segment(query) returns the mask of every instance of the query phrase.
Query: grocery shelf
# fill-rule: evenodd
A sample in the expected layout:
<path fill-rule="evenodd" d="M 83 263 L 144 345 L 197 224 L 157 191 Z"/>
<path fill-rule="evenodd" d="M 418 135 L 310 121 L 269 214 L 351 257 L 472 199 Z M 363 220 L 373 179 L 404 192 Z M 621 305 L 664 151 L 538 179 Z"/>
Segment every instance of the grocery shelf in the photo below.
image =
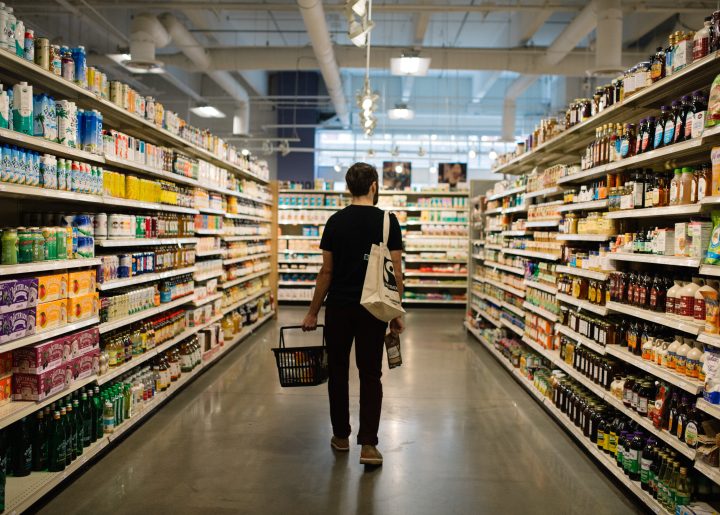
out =
<path fill-rule="evenodd" d="M 473 275 L 472 280 L 480 283 L 484 283 L 485 282 L 485 278 L 480 276 L 474 276 Z"/>
<path fill-rule="evenodd" d="M 556 234 L 556 240 L 561 241 L 573 241 L 602 242 L 610 240 L 616 237 L 613 235 L 608 235 L 586 234 Z"/>
<path fill-rule="evenodd" d="M 699 273 L 702 275 L 715 276 L 715 277 L 720 276 L 720 266 L 716 265 L 702 265 L 701 264 Z"/>
<path fill-rule="evenodd" d="M 98 326 L 101 334 L 150 317 L 177 307 L 192 301 L 194 292 L 192 292 L 187 295 L 170 302 L 162 304 L 159 306 L 141 311 L 132 315 L 116 320 L 102 323 Z"/>
<path fill-rule="evenodd" d="M 0 277 L 4 276 L 35 273 L 54 270 L 72 269 L 95 266 L 99 265 L 102 261 L 98 258 L 91 258 L 87 259 L 73 259 L 61 260 L 41 261 L 23 264 L 11 265 L 0 265 Z"/>
<path fill-rule="evenodd" d="M 604 216 L 609 219 L 619 219 L 667 217 L 689 215 L 700 213 L 703 207 L 701 204 L 694 204 L 690 205 L 685 205 L 645 208 L 610 211 Z"/>
<path fill-rule="evenodd" d="M 323 263 L 322 259 L 317 260 L 307 259 L 279 259 L 277 264 L 313 264 L 322 265 Z"/>
<path fill-rule="evenodd" d="M 698 338 L 697 338 L 699 342 L 707 344 L 716 347 L 720 348 L 720 334 L 712 334 L 701 331 L 699 334 Z"/>
<path fill-rule="evenodd" d="M 608 308 L 604 306 L 591 303 L 586 300 L 577 299 L 569 295 L 559 293 L 555 296 L 559 301 L 576 306 L 581 310 L 586 310 L 605 317 L 608 313 Z"/>
<path fill-rule="evenodd" d="M 317 250 L 302 250 L 278 249 L 278 255 L 299 254 L 315 255 L 319 255 L 323 254 L 323 251 L 319 249 Z"/>
<path fill-rule="evenodd" d="M 467 272 L 452 273 L 432 272 L 419 272 L 405 271 L 403 275 L 406 277 L 467 277 Z"/>
<path fill-rule="evenodd" d="M 503 192 L 488 196 L 487 199 L 489 201 L 497 200 L 508 196 L 516 194 L 525 192 L 527 186 L 518 187 L 507 189 Z"/>
<path fill-rule="evenodd" d="M 259 197 L 245 193 L 240 192 L 231 190 L 226 188 L 215 188 L 214 191 L 217 191 L 225 195 L 227 195 L 252 201 L 258 203 L 272 206 L 274 202 L 270 199 L 259 198 Z"/>
<path fill-rule="evenodd" d="M 664 265 L 677 266 L 695 268 L 699 267 L 701 259 L 684 257 L 633 253 L 609 252 L 605 255 L 611 260 Z"/>
<path fill-rule="evenodd" d="M 506 265 L 492 261 L 485 260 L 484 263 L 486 267 L 488 267 L 506 271 L 515 274 L 524 276 L 525 272 L 523 268 Z"/>
<path fill-rule="evenodd" d="M 599 177 L 604 177 L 607 172 L 607 165 L 602 165 L 562 177 L 557 180 L 558 184 L 572 184 L 586 182 Z"/>
<path fill-rule="evenodd" d="M 264 288 L 259 291 L 229 306 L 223 308 L 222 312 L 224 316 L 225 315 L 254 300 L 271 291 L 271 288 Z"/>
<path fill-rule="evenodd" d="M 402 301 L 403 304 L 441 304 L 462 305 L 466 304 L 466 299 L 446 299 L 442 298 L 434 299 L 423 299 L 407 298 L 403 298 Z"/>
<path fill-rule="evenodd" d="M 0 352 L 6 352 L 15 349 L 31 345 L 52 338 L 60 336 L 99 324 L 99 317 L 93 317 L 84 320 L 61 326 L 52 330 L 44 331 L 28 336 L 0 344 Z"/>
<path fill-rule="evenodd" d="M 95 239 L 95 245 L 100 247 L 109 248 L 121 247 L 138 246 L 174 245 L 193 244 L 197 244 L 198 239 L 194 237 L 189 237 L 185 238 L 171 238 L 149 239 L 138 238 L 120 239 L 113 239 L 101 240 Z M 196 256 L 199 255 L 196 251 Z"/>
<path fill-rule="evenodd" d="M 482 317 L 498 328 L 502 327 L 502 325 L 499 320 L 492 317 L 483 309 L 479 309 L 476 305 L 472 305 L 473 309 Z"/>
<path fill-rule="evenodd" d="M 216 209 L 208 207 L 199 207 L 198 210 L 201 214 L 223 215 L 225 215 L 225 211 L 222 209 Z"/>
<path fill-rule="evenodd" d="M 528 211 L 528 204 L 524 204 L 522 205 L 516 206 L 509 208 L 503 208 L 502 210 L 502 214 L 506 214 L 523 213 Z"/>
<path fill-rule="evenodd" d="M 127 160 L 105 154 L 104 159 L 105 163 L 108 167 L 125 171 L 130 171 L 179 183 L 206 189 L 213 189 L 210 187 L 202 184 L 197 180 L 193 178 L 187 177 L 174 173 L 155 168 L 148 165 Z"/>
<path fill-rule="evenodd" d="M 557 206 L 557 212 L 566 212 L 584 210 L 605 209 L 608 205 L 608 200 L 606 199 L 604 200 L 599 200 L 561 205 Z"/>
<path fill-rule="evenodd" d="M 325 226 L 326 222 L 299 221 L 280 221 L 277 225 L 298 226 L 304 225 L 315 226 Z"/>
<path fill-rule="evenodd" d="M 644 359 L 640 356 L 633 354 L 626 349 L 616 345 L 606 346 L 606 354 L 614 356 L 634 366 L 684 390 L 694 395 L 701 393 L 704 388 L 704 383 L 698 380 L 682 375 L 676 373 L 670 369 L 658 365 L 653 362 Z"/>
<path fill-rule="evenodd" d="M 316 283 L 314 282 L 316 281 L 279 281 L 278 284 L 280 286 L 288 286 L 309 287 L 314 287 Z"/>
<path fill-rule="evenodd" d="M 224 213 L 224 217 L 230 219 L 241 220 L 254 221 L 264 223 L 270 223 L 271 221 L 270 219 L 263 217 L 245 214 Z M 322 224 L 324 225 L 324 221 Z"/>
<path fill-rule="evenodd" d="M 555 328 L 558 334 L 562 334 L 583 345 L 589 348 L 595 352 L 604 356 L 605 352 L 605 347 L 599 344 L 591 339 L 584 336 L 580 334 L 568 327 L 562 324 L 557 324 Z"/>
<path fill-rule="evenodd" d="M 197 256 L 195 257 L 204 257 L 222 255 L 225 253 L 225 249 L 219 248 L 215 248 L 217 249 L 203 250 L 197 250 L 195 255 Z"/>
<path fill-rule="evenodd" d="M 524 318 L 526 313 L 525 312 L 522 308 L 516 306 L 505 301 L 500 301 L 500 306 L 518 315 L 519 316 Z"/>
<path fill-rule="evenodd" d="M 460 259 L 462 260 L 454 259 L 448 259 L 444 257 L 440 258 L 430 258 L 416 259 L 404 258 L 405 263 L 439 263 L 458 264 L 462 264 L 467 263 L 468 259 Z"/>
<path fill-rule="evenodd" d="M 468 207 L 440 207 L 434 206 L 430 207 L 410 206 L 387 206 L 379 205 L 376 207 L 390 211 L 409 211 L 413 212 L 422 211 L 455 211 L 464 212 L 468 211 Z"/>
<path fill-rule="evenodd" d="M 114 280 L 103 283 L 98 283 L 97 286 L 98 290 L 102 291 L 106 291 L 123 287 L 155 281 L 161 280 L 185 274 L 189 274 L 196 271 L 196 266 L 191 266 L 178 269 L 155 273 L 142 274 L 127 278 Z"/>
<path fill-rule="evenodd" d="M 406 282 L 404 285 L 406 289 L 413 288 L 442 289 L 467 289 L 467 284 L 440 284 L 442 283 L 434 284 L 415 284 Z M 312 285 L 316 284 L 313 281 Z"/>
<path fill-rule="evenodd" d="M 269 235 L 239 235 L 235 236 L 231 235 L 223 235 L 222 240 L 227 242 L 244 241 L 254 241 L 269 240 L 273 238 Z"/>
<path fill-rule="evenodd" d="M 696 402 L 696 407 L 702 411 L 720 420 L 720 405 L 712 404 L 704 399 L 705 398 L 699 397 Z"/>
<path fill-rule="evenodd" d="M 530 303 L 531 302 L 523 302 L 523 307 L 528 310 L 533 312 L 543 317 L 552 322 L 557 322 L 557 315 L 545 309 Z"/>
<path fill-rule="evenodd" d="M 501 232 L 502 237 L 503 236 L 508 236 L 512 237 L 517 236 L 523 236 L 530 235 L 531 233 L 527 231 L 523 230 L 506 230 Z"/>
<path fill-rule="evenodd" d="M 551 228 L 556 227 L 560 224 L 560 219 L 555 220 L 535 221 L 529 221 L 525 223 L 526 228 Z"/>
<path fill-rule="evenodd" d="M 515 249 L 503 247 L 502 253 L 507 254 L 519 255 L 520 256 L 535 258 L 552 261 L 557 261 L 561 256 L 557 255 L 539 252 L 523 250 L 524 249 Z"/>
<path fill-rule="evenodd" d="M 564 189 L 560 187 L 556 186 L 552 187 L 543 189 L 532 192 L 526 192 L 525 197 L 526 200 L 531 198 L 542 197 L 547 197 L 562 194 L 564 193 Z"/>
<path fill-rule="evenodd" d="M 460 225 L 464 226 L 469 224 L 469 221 L 436 221 L 424 220 L 426 221 L 420 220 L 410 220 L 406 222 L 405 221 L 405 225 L 411 226 L 428 225 Z M 399 224 L 403 226 L 403 223 Z"/>
<path fill-rule="evenodd" d="M 25 417 L 34 413 L 38 410 L 59 400 L 76 390 L 91 383 L 95 382 L 97 378 L 94 374 L 89 377 L 75 381 L 66 389 L 41 401 L 12 401 L 0 406 L 0 428 L 4 428 Z"/>
<path fill-rule="evenodd" d="M 502 245 L 496 244 L 486 244 L 485 246 L 486 250 L 502 250 L 504 247 Z"/>
<path fill-rule="evenodd" d="M 502 206 L 497 208 L 490 209 L 484 212 L 485 215 L 489 215 L 502 214 L 503 210 Z"/>
<path fill-rule="evenodd" d="M 285 235 L 283 236 L 279 236 L 278 239 L 281 240 L 320 240 L 322 236 L 299 236 Z"/>
<path fill-rule="evenodd" d="M 249 274 L 230 280 L 223 282 L 218 285 L 218 288 L 223 289 L 227 289 L 237 285 L 255 278 L 270 274 L 270 269 L 269 269 Z"/>
<path fill-rule="evenodd" d="M 484 260 L 484 255 L 480 254 L 473 254 L 471 257 L 476 260 Z"/>
<path fill-rule="evenodd" d="M 221 228 L 203 228 L 197 229 L 196 227 L 195 232 L 195 234 L 200 235 L 206 235 L 215 236 L 222 235 L 223 233 L 223 229 Z"/>
<path fill-rule="evenodd" d="M 279 270 L 278 268 L 278 273 L 286 273 L 309 274 L 315 274 L 319 273 L 320 269 L 321 268 L 307 269 L 298 269 L 280 268 Z"/>
<path fill-rule="evenodd" d="M 234 258 L 223 259 L 223 264 L 224 266 L 242 262 L 250 260 L 259 259 L 267 257 L 270 257 L 271 254 L 268 252 L 261 253 L 251 254 L 245 256 Z"/>
<path fill-rule="evenodd" d="M 192 304 L 197 307 L 213 302 L 223 297 L 223 293 L 217 293 L 206 296 L 204 299 L 193 299 Z"/>
<path fill-rule="evenodd" d="M 555 294 L 557 293 L 557 287 L 540 282 L 539 282 L 526 279 L 522 282 L 528 287 L 529 287 L 544 291 L 548 293 Z"/>
<path fill-rule="evenodd" d="M 440 191 L 426 190 L 422 191 L 414 190 L 381 190 L 378 195 L 415 195 L 438 196 L 469 196 L 469 191 L 465 190 L 466 191 Z M 342 193 L 340 192 L 336 192 L 318 191 L 316 192 L 329 193 Z M 302 190 L 302 192 L 306 192 L 310 190 Z M 295 192 L 298 190 L 291 190 L 291 192 Z"/>
<path fill-rule="evenodd" d="M 464 248 L 461 249 L 457 247 L 443 247 L 439 248 L 433 247 L 414 247 L 412 248 L 404 248 L 405 252 L 456 252 L 461 250 L 464 252 L 467 250 Z"/>
<path fill-rule="evenodd" d="M 217 277 L 221 277 L 224 272 L 221 268 L 220 270 L 216 270 L 208 272 L 196 274 L 193 279 L 197 282 L 201 282 L 209 280 Z"/>
<path fill-rule="evenodd" d="M 503 290 L 521 298 L 525 298 L 525 291 L 513 287 L 501 282 L 486 278 L 485 282 Z"/>
<path fill-rule="evenodd" d="M 694 335 L 698 335 L 705 324 L 700 325 L 692 322 L 683 321 L 665 314 L 652 311 L 612 301 L 606 303 L 607 308 L 613 312 L 622 313 L 646 320 Z"/>
<path fill-rule="evenodd" d="M 283 205 L 279 205 L 278 208 L 280 210 L 299 210 L 303 211 L 308 210 L 329 210 L 336 211 L 343 208 L 338 206 L 301 206 Z"/>
<path fill-rule="evenodd" d="M 36 151 L 43 153 L 49 153 L 58 157 L 98 164 L 105 164 L 106 160 L 103 156 L 71 147 L 40 137 L 28 135 L 8 129 L 2 128 L 0 131 L 0 142 L 19 146 L 26 149 Z"/>
<path fill-rule="evenodd" d="M 597 280 L 604 281 L 608 279 L 608 272 L 603 272 L 588 270 L 580 268 L 562 265 L 558 265 L 555 270 L 559 273 L 563 273 Z"/>
<path fill-rule="evenodd" d="M 516 334 L 522 337 L 524 334 L 524 330 L 515 325 L 511 322 L 505 318 L 501 318 L 500 320 L 501 324 L 512 331 Z"/>
<path fill-rule="evenodd" d="M 706 463 L 699 460 L 694 461 L 694 468 L 700 472 L 715 483 L 716 485 L 720 485 L 720 470 L 718 467 L 714 467 Z"/>

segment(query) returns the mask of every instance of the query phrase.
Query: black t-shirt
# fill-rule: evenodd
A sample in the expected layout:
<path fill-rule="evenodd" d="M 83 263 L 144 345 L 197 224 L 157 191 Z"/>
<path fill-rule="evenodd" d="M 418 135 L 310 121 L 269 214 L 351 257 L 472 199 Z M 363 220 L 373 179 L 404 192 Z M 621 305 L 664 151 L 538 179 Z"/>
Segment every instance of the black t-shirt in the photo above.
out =
<path fill-rule="evenodd" d="M 372 244 L 382 242 L 382 236 L 384 211 L 374 206 L 351 205 L 332 215 L 327 222 L 320 244 L 322 250 L 331 252 L 333 256 L 333 270 L 331 283 L 327 298 L 327 304 L 338 305 L 359 304 L 367 267 L 367 260 Z M 387 245 L 390 251 L 402 250 L 402 234 L 398 220 L 394 215 L 389 214 L 390 227 Z"/>

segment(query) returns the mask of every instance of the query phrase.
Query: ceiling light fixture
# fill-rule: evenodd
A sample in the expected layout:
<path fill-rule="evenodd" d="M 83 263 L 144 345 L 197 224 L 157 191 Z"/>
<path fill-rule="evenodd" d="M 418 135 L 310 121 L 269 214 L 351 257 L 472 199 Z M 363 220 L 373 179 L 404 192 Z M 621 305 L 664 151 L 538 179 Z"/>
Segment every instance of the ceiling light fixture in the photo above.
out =
<path fill-rule="evenodd" d="M 358 47 L 362 48 L 368 46 L 370 32 L 375 26 L 371 19 L 371 0 L 348 0 L 345 7 L 345 12 L 348 24 L 348 36 L 352 43 Z"/>
<path fill-rule="evenodd" d="M 122 66 L 129 72 L 137 74 L 161 74 L 165 72 L 162 61 L 133 61 L 130 54 L 125 53 L 123 54 L 107 54 L 108 58 Z"/>
<path fill-rule="evenodd" d="M 393 75 L 406 76 L 423 76 L 427 75 L 431 62 L 431 58 L 426 58 L 420 57 L 417 51 L 406 51 L 398 58 L 391 58 L 391 72 Z"/>
<path fill-rule="evenodd" d="M 432 175 L 436 175 L 438 171 L 437 166 L 433 165 L 431 165 L 429 169 L 429 173 Z"/>
<path fill-rule="evenodd" d="M 391 152 L 391 156 L 394 157 L 396 157 L 400 155 L 400 150 L 398 146 L 396 145 L 392 148 Z"/>
<path fill-rule="evenodd" d="M 342 168 L 340 164 L 338 163 L 337 162 L 334 166 L 334 169 L 336 173 L 340 173 Z"/>
<path fill-rule="evenodd" d="M 288 155 L 290 152 L 289 142 L 286 140 L 282 140 L 278 145 L 278 150 L 283 157 Z"/>
<path fill-rule="evenodd" d="M 250 151 L 246 148 L 244 148 L 241 150 L 241 154 L 244 156 L 248 156 L 250 155 Z"/>
<path fill-rule="evenodd" d="M 414 111 L 405 104 L 396 104 L 394 108 L 388 111 L 388 117 L 393 120 L 412 120 L 414 117 Z"/>
<path fill-rule="evenodd" d="M 355 14 L 360 17 L 364 17 L 367 12 L 367 6 L 368 0 L 348 0 L 346 4 L 346 8 L 350 10 Z"/>
<path fill-rule="evenodd" d="M 203 118 L 213 118 L 219 119 L 227 117 L 224 113 L 213 106 L 205 105 L 200 105 L 202 106 L 197 106 L 190 109 L 191 112 L 196 115 Z"/>
<path fill-rule="evenodd" d="M 477 157 L 477 153 L 475 149 L 470 149 L 468 152 L 468 156 L 470 159 L 474 159 Z"/>
<path fill-rule="evenodd" d="M 422 145 L 423 144 L 421 144 L 418 150 L 418 155 L 419 157 L 423 157 L 426 155 L 426 151 Z"/>
<path fill-rule="evenodd" d="M 497 160 L 498 156 L 498 152 L 493 149 L 489 152 L 488 156 L 491 161 L 493 161 Z"/>
<path fill-rule="evenodd" d="M 395 172 L 399 174 L 403 173 L 404 169 L 402 164 L 399 164 L 395 166 Z"/>

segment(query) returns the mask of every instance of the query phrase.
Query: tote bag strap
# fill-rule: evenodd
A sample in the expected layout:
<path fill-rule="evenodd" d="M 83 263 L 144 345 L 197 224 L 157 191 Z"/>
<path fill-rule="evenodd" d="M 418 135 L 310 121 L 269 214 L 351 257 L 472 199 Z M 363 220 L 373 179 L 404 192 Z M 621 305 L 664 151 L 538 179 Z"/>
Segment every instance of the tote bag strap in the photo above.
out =
<path fill-rule="evenodd" d="M 383 243 L 386 247 L 387 245 L 389 236 L 390 224 L 388 211 L 384 212 L 383 225 Z"/>

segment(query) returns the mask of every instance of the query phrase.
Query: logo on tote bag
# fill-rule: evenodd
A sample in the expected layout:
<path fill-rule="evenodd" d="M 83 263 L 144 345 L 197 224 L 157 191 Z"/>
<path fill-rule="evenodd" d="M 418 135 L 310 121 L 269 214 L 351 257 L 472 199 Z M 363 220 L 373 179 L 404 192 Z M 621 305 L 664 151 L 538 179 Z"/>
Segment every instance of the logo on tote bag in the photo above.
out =
<path fill-rule="evenodd" d="M 384 278 L 385 286 L 390 289 L 394 291 L 398 290 L 395 276 L 394 271 L 394 266 L 392 260 L 385 258 L 384 263 Z"/>

